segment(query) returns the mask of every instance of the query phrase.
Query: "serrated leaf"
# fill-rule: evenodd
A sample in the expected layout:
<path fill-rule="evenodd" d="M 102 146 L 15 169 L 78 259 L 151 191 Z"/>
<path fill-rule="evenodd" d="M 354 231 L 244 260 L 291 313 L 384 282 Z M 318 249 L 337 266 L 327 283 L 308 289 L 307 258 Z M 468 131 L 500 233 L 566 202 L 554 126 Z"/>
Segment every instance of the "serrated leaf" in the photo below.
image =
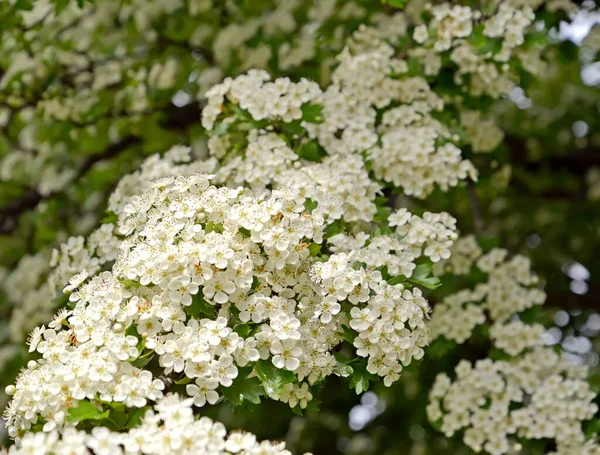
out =
<path fill-rule="evenodd" d="M 234 327 L 234 332 L 235 332 L 243 338 L 247 338 L 249 335 L 251 331 L 251 326 L 248 324 L 239 324 Z"/>
<path fill-rule="evenodd" d="M 432 263 L 425 263 L 417 266 L 414 270 L 412 276 L 407 280 L 416 285 L 418 285 L 430 289 L 435 289 L 441 285 L 441 281 L 436 277 L 431 274 L 432 268 Z"/>
<path fill-rule="evenodd" d="M 256 377 L 248 378 L 246 374 L 243 376 L 239 375 L 233 382 L 231 386 L 222 388 L 221 392 L 224 398 L 233 404 L 238 406 L 243 404 L 245 400 L 254 404 L 260 404 L 262 396 L 266 393 L 260 380 Z"/>
<path fill-rule="evenodd" d="M 274 366 L 270 360 L 260 360 L 254 367 L 254 371 L 256 375 L 261 381 L 265 391 L 268 396 L 274 399 L 278 399 L 283 391 L 283 385 L 296 382 L 296 376 L 291 371 L 280 369 Z"/>
<path fill-rule="evenodd" d="M 193 295 L 192 300 L 192 304 L 183 310 L 190 316 L 195 319 L 200 319 L 204 317 L 211 319 L 216 319 L 216 308 L 205 300 L 200 290 L 197 294 Z"/>
<path fill-rule="evenodd" d="M 352 377 L 350 383 L 350 388 L 355 389 L 356 393 L 360 394 L 368 390 L 370 386 L 370 381 L 377 381 L 380 379 L 378 377 L 370 373 L 366 369 L 366 360 L 362 360 L 354 365 L 353 370 Z"/>
<path fill-rule="evenodd" d="M 102 411 L 97 408 L 90 402 L 86 400 L 79 400 L 77 407 L 73 407 L 69 408 L 68 414 L 66 418 L 66 422 L 70 424 L 76 424 L 82 421 L 89 420 L 99 420 L 109 417 L 109 411 Z"/>

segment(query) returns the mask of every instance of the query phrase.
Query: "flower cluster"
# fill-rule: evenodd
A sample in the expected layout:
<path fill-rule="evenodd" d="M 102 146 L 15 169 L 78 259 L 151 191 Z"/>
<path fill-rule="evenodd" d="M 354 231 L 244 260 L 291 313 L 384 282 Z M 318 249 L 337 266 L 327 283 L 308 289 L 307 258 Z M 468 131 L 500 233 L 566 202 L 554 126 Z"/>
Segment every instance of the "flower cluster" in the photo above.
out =
<path fill-rule="evenodd" d="M 364 153 L 376 177 L 393 186 L 402 188 L 406 194 L 422 198 L 428 195 L 437 186 L 445 190 L 468 177 L 475 178 L 476 172 L 470 162 L 461 158 L 461 150 L 451 142 L 452 136 L 446 126 L 433 118 L 432 113 L 443 109 L 444 104 L 441 98 L 433 92 L 424 78 L 409 76 L 407 62 L 394 56 L 394 49 L 377 38 L 368 36 L 369 41 L 363 44 L 367 51 L 353 55 L 348 49 L 339 56 L 340 63 L 332 75 L 332 84 L 323 94 L 323 123 L 306 126 L 307 130 L 329 154 L 339 154 Z"/>
<path fill-rule="evenodd" d="M 72 426 L 65 428 L 62 434 L 56 431 L 37 433 L 28 433 L 18 441 L 18 444 L 0 452 L 4 455 L 25 455 L 34 453 L 38 455 L 56 455 L 60 454 L 103 455 L 139 454 L 150 455 L 186 454 L 259 455 L 292 455 L 285 448 L 285 444 L 267 441 L 259 442 L 253 434 L 237 431 L 228 434 L 224 426 L 206 417 L 195 419 L 193 412 L 191 399 L 183 399 L 175 394 L 170 394 L 158 400 L 157 404 L 143 415 L 139 425 L 125 432 L 112 431 L 104 427 L 95 427 L 89 434 Z"/>
<path fill-rule="evenodd" d="M 280 129 L 286 132 L 285 124 L 303 120 L 288 139 L 295 142 L 304 135 L 310 140 L 299 143 L 296 150 L 274 133 L 253 131 L 242 145 L 245 155 L 229 158 L 220 172 L 234 181 L 248 180 L 263 185 L 287 178 L 290 174 L 283 171 L 304 164 L 304 173 L 312 177 L 322 175 L 321 180 L 326 182 L 341 160 L 348 160 L 354 172 L 348 176 L 366 180 L 366 168 L 371 168 L 378 179 L 403 188 L 407 194 L 424 197 L 438 185 L 445 190 L 469 176 L 475 178 L 475 171 L 470 162 L 462 159 L 460 150 L 452 143 L 450 130 L 432 117 L 432 112 L 441 110 L 445 104 L 430 88 L 425 79 L 407 76 L 408 67 L 406 61 L 393 57 L 394 49 L 381 40 L 378 33 L 371 33 L 364 26 L 353 37 L 353 48 L 363 50 L 354 56 L 348 49 L 339 56 L 340 63 L 332 75 L 332 84 L 323 92 L 303 79 L 296 85 L 284 77 L 271 82 L 266 72 L 252 71 L 233 80 L 228 79 L 208 92 L 208 103 L 203 120 L 204 126 L 217 132 L 232 130 L 240 116 L 245 116 L 257 126 L 267 130 Z M 351 216 L 359 210 L 365 220 L 369 216 L 376 186 L 356 185 L 360 189 L 373 187 L 364 194 L 342 194 Z M 211 138 L 210 146 L 212 155 L 222 159 L 236 138 L 233 133 Z M 364 164 L 352 157 L 364 155 L 367 159 Z"/>
<path fill-rule="evenodd" d="M 539 346 L 546 329 L 543 325 L 539 324 L 529 325 L 517 320 L 512 322 L 506 323 L 497 322 L 490 327 L 490 339 L 495 347 L 503 351 L 513 357 L 518 355 L 527 349 Z"/>
<path fill-rule="evenodd" d="M 464 110 L 460 112 L 461 125 L 465 130 L 469 141 L 474 152 L 491 152 L 501 143 L 504 137 L 504 133 L 493 120 L 484 117 L 479 111 Z"/>
<path fill-rule="evenodd" d="M 235 379 L 246 380 L 247 372 L 240 376 L 240 368 L 266 362 L 283 371 L 294 372 L 286 388 L 268 395 L 304 409 L 312 397 L 308 386 L 333 373 L 344 375 L 331 351 L 342 342 L 342 324 L 348 324 L 357 334 L 355 346 L 388 385 L 397 379 L 402 365 L 422 356 L 428 338 L 424 320 L 429 307 L 417 288 L 407 291 L 401 283 L 390 285 L 381 274 L 410 279 L 418 256 L 442 257 L 455 238 L 455 220 L 447 215 L 426 213 L 421 219 L 403 210 L 390 216 L 390 222 L 403 239 L 388 247 L 388 237 L 374 236 L 362 251 L 320 257 L 319 248 L 327 249 L 331 226 L 341 223 L 340 201 L 331 196 L 324 207 L 307 199 L 302 189 L 288 187 L 272 191 L 270 196 L 254 196 L 245 189 L 210 186 L 211 175 L 196 175 L 158 178 L 143 194 L 131 196 L 122 208 L 116 230 L 122 238 L 112 268 L 89 279 L 86 270 L 73 277 L 65 288 L 72 309 L 60 312 L 49 326 L 35 329 L 30 338 L 30 349 L 43 355 L 19 376 L 6 416 L 8 429 L 14 437 L 41 420 L 46 431 L 61 427 L 74 400 L 99 398 L 108 402 L 121 402 L 130 407 L 141 407 L 162 396 L 166 377 L 182 375 L 194 381 L 185 388 L 196 406 L 215 403 Z M 157 379 L 144 365 L 149 360 L 163 376 Z"/>
<path fill-rule="evenodd" d="M 505 361 L 480 360 L 473 365 L 466 361 L 461 361 L 456 368 L 456 378 L 453 382 L 446 374 L 439 374 L 430 392 L 430 402 L 427 408 L 428 418 L 434 422 L 440 421 L 441 431 L 448 437 L 464 429 L 463 441 L 476 452 L 483 450 L 493 455 L 507 454 L 518 442 L 515 438 L 552 440 L 556 442 L 557 454 L 569 455 L 575 453 L 596 453 L 600 448 L 592 442 L 585 443 L 585 437 L 581 422 L 592 418 L 599 408 L 593 401 L 596 396 L 585 380 L 586 368 L 573 366 L 550 348 L 539 347 L 517 359 Z"/>
<path fill-rule="evenodd" d="M 108 211 L 116 218 L 110 223 L 104 223 L 87 237 L 79 236 L 70 238 L 58 248 L 53 250 L 50 263 L 52 269 L 48 279 L 48 284 L 54 293 L 58 293 L 73 276 L 83 271 L 89 276 L 94 275 L 106 264 L 116 259 L 121 241 L 119 233 L 114 230 L 125 207 L 134 196 L 139 196 L 151 186 L 151 182 L 157 179 L 170 176 L 188 175 L 200 172 L 211 172 L 215 167 L 215 162 L 211 160 L 193 160 L 190 147 L 178 146 L 173 147 L 162 155 L 156 154 L 151 156 L 144 161 L 138 170 L 131 174 L 125 175 L 119 182 L 108 201 Z"/>
<path fill-rule="evenodd" d="M 437 263 L 435 270 L 438 274 L 451 273 L 459 275 L 468 273 L 472 267 L 486 275 L 487 281 L 476 285 L 473 289 L 464 289 L 445 297 L 443 301 L 436 306 L 432 316 L 431 327 L 433 338 L 443 336 L 447 339 L 462 343 L 468 339 L 476 326 L 485 323 L 487 319 L 500 325 L 506 322 L 510 317 L 536 305 L 541 305 L 545 300 L 545 292 L 531 285 L 537 284 L 537 276 L 531 272 L 529 258 L 518 255 L 506 260 L 508 252 L 502 249 L 493 249 L 484 255 L 473 236 L 467 236 L 458 240 L 448 261 Z"/>
<path fill-rule="evenodd" d="M 475 285 L 474 289 L 467 288 L 448 296 L 435 307 L 431 324 L 432 336 L 463 343 L 470 338 L 476 326 L 485 324 L 488 319 L 492 324 L 489 330 L 490 341 L 503 360 L 484 359 L 472 364 L 464 360 L 455 367 L 456 378 L 453 382 L 445 373 L 438 374 L 429 395 L 428 416 L 449 437 L 461 431 L 464 443 L 477 452 L 483 450 L 493 455 L 505 454 L 518 449 L 521 441 L 541 439 L 554 441 L 557 449 L 556 454 L 596 453 L 600 448 L 594 441 L 587 441 L 583 428 L 583 422 L 592 418 L 599 409 L 594 402 L 596 395 L 585 380 L 587 373 L 586 367 L 573 365 L 567 358 L 544 346 L 543 337 L 545 328 L 540 324 L 527 325 L 519 319 L 519 314 L 534 305 L 544 304 L 545 296 L 543 292 L 530 286 L 537 282 L 536 276 L 530 271 L 529 261 L 523 256 L 515 256 L 508 261 L 506 250 L 494 249 L 484 254 L 473 236 L 458 239 L 448 262 L 436 264 L 438 273 L 451 272 L 457 275 L 478 274 L 488 278 L 485 283 Z"/>
<path fill-rule="evenodd" d="M 422 46 L 410 51 L 411 56 L 421 61 L 427 75 L 438 76 L 442 68 L 442 54 L 447 53 L 455 68 L 454 80 L 456 84 L 464 86 L 471 96 L 489 95 L 494 98 L 509 94 L 514 86 L 517 78 L 507 63 L 524 43 L 526 30 L 535 18 L 532 7 L 519 2 L 502 2 L 491 16 L 487 17 L 467 6 L 452 5 L 447 2 L 429 7 L 427 14 L 431 17 L 429 21 L 416 27 L 413 34 L 413 39 Z M 488 44 L 488 48 L 482 47 Z"/>

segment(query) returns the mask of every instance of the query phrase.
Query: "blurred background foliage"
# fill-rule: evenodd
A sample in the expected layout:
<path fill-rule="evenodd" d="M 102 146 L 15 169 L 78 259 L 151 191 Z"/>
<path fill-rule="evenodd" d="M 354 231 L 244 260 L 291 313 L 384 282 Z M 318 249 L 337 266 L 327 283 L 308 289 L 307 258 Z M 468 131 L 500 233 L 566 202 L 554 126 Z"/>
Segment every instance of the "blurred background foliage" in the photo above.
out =
<path fill-rule="evenodd" d="M 406 15 L 417 17 L 423 2 L 362 0 L 330 2 L 336 12 L 319 25 L 313 55 L 300 65 L 281 65 L 285 42 L 294 45 L 317 22 L 308 16 L 312 1 L 297 1 L 292 15 L 297 26 L 287 28 L 283 20 L 272 31 L 258 23 L 267 15 L 277 13 L 280 2 L 271 0 L 196 2 L 210 7 L 190 16 L 186 2 L 84 1 L 53 0 L 45 15 L 55 8 L 66 18 L 49 28 L 41 22 L 30 24 L 14 11 L 40 8 L 34 0 L 19 0 L 0 3 L 0 162 L 0 278 L 7 277 L 25 255 L 44 254 L 71 235 L 85 235 L 102 220 L 107 198 L 122 175 L 134 171 L 144 158 L 179 143 L 191 143 L 197 156 L 205 154 L 205 139 L 200 123 L 201 93 L 224 76 L 240 74 L 251 66 L 265 66 L 274 76 L 309 77 L 325 85 L 344 39 L 361 24 L 406 6 Z M 447 194 L 438 190 L 423 203 L 397 194 L 397 203 L 412 208 L 451 212 L 458 220 L 461 233 L 476 233 L 482 246 L 499 246 L 529 256 L 548 296 L 546 306 L 532 317 L 548 326 L 544 341 L 550 345 L 561 345 L 575 360 L 592 366 L 596 390 L 600 390 L 600 174 L 600 18 L 597 2 L 586 0 L 577 16 L 541 9 L 536 20 L 541 32 L 537 38 L 549 44 L 544 75 L 534 79 L 524 75 L 510 97 L 489 104 L 488 114 L 502 127 L 506 140 L 491 153 L 476 153 L 467 145 L 462 151 L 481 172 L 476 185 L 461 185 Z M 458 438 L 446 439 L 427 422 L 425 411 L 428 390 L 437 372 L 451 371 L 461 357 L 472 360 L 487 356 L 487 346 L 476 337 L 465 345 L 434 343 L 421 363 L 406 370 L 400 381 L 389 389 L 378 383 L 359 395 L 347 383 L 329 382 L 317 394 L 322 403 L 318 414 L 296 417 L 285 404 L 273 402 L 233 408 L 225 403 L 206 411 L 232 428 L 245 428 L 261 438 L 285 439 L 293 453 L 385 455 L 470 454 Z M 10 324 L 15 303 L 2 287 L 0 297 L 1 386 L 10 383 L 27 358 L 26 348 L 15 350 Z M 94 81 L 79 76 L 114 59 L 120 60 L 122 73 L 106 86 L 94 89 L 93 104 L 84 105 Z M 4 83 L 13 58 L 22 53 L 41 59 L 43 72 L 24 66 L 25 74 Z M 147 79 L 154 66 L 176 60 L 174 79 L 169 85 Z M 70 107 L 62 119 L 47 115 L 42 104 L 50 100 L 60 100 Z M 430 293 L 431 305 L 462 286 L 458 280 Z M 240 35 L 238 45 L 223 52 L 218 38 L 225 33 Z M 107 18 L 86 29 L 86 17 L 99 14 L 98 8 Z M 136 90 L 143 90 L 148 102 L 143 106 L 134 106 Z M 30 269 L 35 286 L 43 281 L 47 272 Z M 539 446 L 523 447 L 521 453 L 542 453 Z M 459 1 L 476 8 L 493 2 Z M 89 44 L 78 50 L 77 40 L 87 40 Z M 349 5 L 358 5 L 363 11 L 356 15 Z M 249 32 L 240 25 L 257 22 Z M 54 175 L 48 176 L 48 162 Z"/>

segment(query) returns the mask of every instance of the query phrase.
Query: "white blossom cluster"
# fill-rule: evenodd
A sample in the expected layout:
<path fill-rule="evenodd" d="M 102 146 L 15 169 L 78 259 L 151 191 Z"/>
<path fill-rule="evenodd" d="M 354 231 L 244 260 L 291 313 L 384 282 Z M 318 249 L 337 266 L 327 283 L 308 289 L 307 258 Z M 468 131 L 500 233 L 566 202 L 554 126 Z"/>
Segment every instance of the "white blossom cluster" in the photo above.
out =
<path fill-rule="evenodd" d="M 298 83 L 294 83 L 288 78 L 281 78 L 271 82 L 269 73 L 261 70 L 250 70 L 249 72 L 234 79 L 228 77 L 220 84 L 216 85 L 206 92 L 206 96 L 208 101 L 206 106 L 203 110 L 202 123 L 207 130 L 211 130 L 217 117 L 222 113 L 222 108 L 226 97 L 243 109 L 249 112 L 255 120 L 280 120 L 284 122 L 302 119 L 302 105 L 316 100 L 322 93 L 317 83 L 303 78 Z"/>
<path fill-rule="evenodd" d="M 225 183 L 229 186 L 246 185 L 257 191 L 264 191 L 270 186 L 280 187 L 289 185 L 306 189 L 306 196 L 319 204 L 326 205 L 329 197 L 334 196 L 342 200 L 343 218 L 346 222 L 371 221 L 376 212 L 375 198 L 381 187 L 371 180 L 361 157 L 357 155 L 335 156 L 325 156 L 321 162 L 314 162 L 301 159 L 280 136 L 272 132 L 260 133 L 253 129 L 248 136 L 248 143 L 243 155 L 237 154 L 224 157 L 224 151 L 232 148 L 228 136 L 212 136 L 209 142 L 210 152 L 221 159 L 220 165 L 215 173 L 217 181 Z"/>
<path fill-rule="evenodd" d="M 48 280 L 48 284 L 54 293 L 59 292 L 73 276 L 84 270 L 89 277 L 100 270 L 104 265 L 116 259 L 121 239 L 115 230 L 118 220 L 117 214 L 122 214 L 125 207 L 130 201 L 132 197 L 140 195 L 151 186 L 151 182 L 157 179 L 170 176 L 188 175 L 200 172 L 211 172 L 215 167 L 215 160 L 193 160 L 190 147 L 174 146 L 161 156 L 158 154 L 152 155 L 144 161 L 138 170 L 131 174 L 125 175 L 119 182 L 108 201 L 108 211 L 117 217 L 114 223 L 104 223 L 87 237 L 79 236 L 70 238 L 58 248 L 53 250 L 50 262 L 51 270 Z M 30 326 L 26 329 L 30 330 L 34 326 Z"/>
<path fill-rule="evenodd" d="M 61 311 L 49 326 L 35 329 L 30 338 L 30 350 L 39 352 L 43 359 L 29 364 L 10 391 L 14 398 L 6 410 L 7 428 L 14 437 L 41 420 L 47 432 L 62 426 L 67 412 L 74 400 L 99 398 L 105 401 L 123 402 L 127 407 L 141 407 L 161 396 L 165 381 L 154 378 L 151 372 L 135 366 L 136 361 L 155 355 L 164 375 L 183 374 L 195 382 L 186 387 L 195 405 L 214 404 L 219 398 L 219 387 L 230 387 L 243 366 L 269 360 L 276 368 L 294 372 L 298 382 L 287 386 L 276 398 L 304 408 L 312 397 L 308 386 L 331 373 L 342 374 L 331 350 L 341 342 L 341 325 L 351 319 L 350 326 L 360 334 L 355 344 L 361 356 L 369 357 L 370 369 L 383 376 L 388 386 L 397 379 L 402 365 L 422 356 L 428 338 L 424 320 L 429 307 L 418 289 L 405 290 L 401 284 L 388 285 L 378 269 L 389 263 L 389 274 L 401 273 L 408 279 L 415 266 L 413 261 L 422 254 L 433 258 L 455 240 L 455 220 L 445 214 L 425 214 L 422 219 L 402 210 L 389 219 L 405 239 L 386 250 L 376 235 L 366 253 L 340 253 L 319 259 L 310 248 L 324 243 L 325 228 L 341 218 L 341 202 L 331 197 L 327 206 L 305 207 L 307 200 L 300 189 L 288 188 L 273 191 L 270 197 L 247 195 L 247 190 L 210 186 L 211 175 L 196 174 L 156 179 L 142 195 L 133 195 L 122 209 L 117 230 L 123 238 L 112 268 L 89 279 L 85 270 L 72 278 L 65 290 L 74 309 Z M 398 269 L 394 254 L 403 261 Z M 238 333 L 240 325 L 249 331 Z"/>
<path fill-rule="evenodd" d="M 498 322 L 490 327 L 490 339 L 495 347 L 514 357 L 527 349 L 532 348 L 539 345 L 546 330 L 544 326 L 540 324 L 526 324 L 517 320 L 506 324 Z"/>
<path fill-rule="evenodd" d="M 394 49 L 370 36 L 370 40 L 363 44 L 371 50 L 354 56 L 347 49 L 339 57 L 340 64 L 333 73 L 332 84 L 323 94 L 323 123 L 306 126 L 309 134 L 315 137 L 329 154 L 365 153 L 369 165 L 378 179 L 403 189 L 406 194 L 421 198 L 427 196 L 437 186 L 445 190 L 468 177 L 475 178 L 476 172 L 470 162 L 462 159 L 460 150 L 451 141 L 451 134 L 445 126 L 430 115 L 444 107 L 442 99 L 431 90 L 425 78 L 405 76 L 408 69 L 406 61 L 394 57 Z M 377 122 L 378 112 L 382 113 L 381 121 Z"/>
<path fill-rule="evenodd" d="M 438 375 L 430 393 L 430 402 L 427 408 L 428 418 L 433 422 L 440 421 L 442 432 L 449 437 L 462 430 L 463 441 L 476 452 L 483 450 L 493 455 L 505 454 L 519 447 L 517 438 L 555 440 L 557 447 L 556 454 L 569 455 L 576 453 L 597 454 L 600 448 L 596 443 L 586 442 L 581 422 L 592 418 L 599 408 L 593 401 L 596 395 L 585 380 L 586 367 L 572 365 L 550 348 L 541 347 L 541 342 L 535 350 L 515 359 L 504 361 L 480 360 L 473 365 L 467 361 L 461 361 L 455 369 L 456 377 L 454 382 L 444 373 Z"/>
<path fill-rule="evenodd" d="M 424 24 L 418 25 L 414 30 L 413 39 L 422 46 L 410 50 L 411 56 L 421 61 L 428 76 L 437 76 L 442 68 L 442 54 L 447 52 L 451 61 L 457 66 L 454 75 L 455 84 L 465 87 L 469 95 L 474 96 L 488 95 L 494 98 L 510 94 L 517 78 L 508 64 L 516 49 L 524 44 L 527 28 L 535 19 L 533 8 L 524 2 L 500 2 L 491 17 L 483 16 L 481 11 L 473 10 L 467 6 L 453 5 L 448 2 L 438 5 L 430 6 L 426 13 L 431 16 L 431 20 Z M 484 39 L 500 40 L 497 50 L 478 47 L 477 41 L 468 39 L 480 33 Z"/>
<path fill-rule="evenodd" d="M 457 240 L 448 262 L 436 264 L 438 273 L 450 272 L 459 275 L 466 275 L 472 270 L 484 273 L 487 279 L 485 283 L 475 285 L 474 289 L 464 289 L 447 297 L 434 308 L 431 324 L 433 338 L 441 336 L 461 344 L 472 336 L 475 327 L 490 321 L 489 337 L 493 347 L 507 355 L 507 360 L 480 359 L 473 365 L 464 359 L 455 367 L 456 378 L 453 382 L 445 373 L 438 374 L 429 395 L 428 418 L 440 426 L 440 430 L 449 437 L 460 431 L 466 445 L 477 452 L 484 451 L 493 455 L 509 453 L 519 449 L 523 440 L 545 439 L 556 441 L 556 454 L 597 454 L 600 448 L 596 442 L 586 440 L 581 423 L 592 418 L 599 409 L 593 401 L 596 397 L 585 380 L 588 368 L 574 365 L 551 348 L 544 347 L 543 336 L 545 329 L 541 324 L 526 324 L 518 319 L 518 313 L 534 305 L 544 304 L 545 296 L 543 291 L 529 287 L 537 282 L 536 276 L 530 271 L 529 261 L 523 256 L 515 256 L 508 261 L 506 250 L 493 249 L 485 255 L 472 235 Z"/>
<path fill-rule="evenodd" d="M 530 260 L 519 254 L 507 260 L 508 251 L 501 249 L 493 249 L 484 255 L 473 236 L 468 236 L 459 239 L 456 243 L 449 260 L 436 264 L 435 270 L 438 274 L 449 273 L 459 275 L 468 273 L 472 267 L 486 274 L 487 281 L 476 285 L 473 289 L 463 289 L 444 298 L 442 302 L 436 305 L 432 316 L 431 329 L 433 338 L 443 336 L 447 339 L 462 343 L 469 339 L 476 326 L 484 324 L 488 319 L 499 326 L 508 321 L 512 316 L 536 305 L 542 305 L 545 300 L 545 292 L 535 287 L 530 287 L 538 282 L 537 277 L 530 269 Z M 513 343 L 527 343 L 526 339 Z"/>
<path fill-rule="evenodd" d="M 238 431 L 228 433 L 221 423 L 213 421 L 207 417 L 194 418 L 191 399 L 183 399 L 175 394 L 169 394 L 157 401 L 156 405 L 145 413 L 139 425 L 125 432 L 112 431 L 104 427 L 95 427 L 89 434 L 72 426 L 66 427 L 62 434 L 55 430 L 50 432 L 28 433 L 13 446 L 0 452 L 4 455 L 69 455 L 73 454 L 86 455 L 132 455 L 136 454 L 155 455 L 187 454 L 212 455 L 291 455 L 283 443 L 265 441 L 259 442 L 254 434 Z"/>
<path fill-rule="evenodd" d="M 340 63 L 332 75 L 333 82 L 324 92 L 302 80 L 296 85 L 284 77 L 271 82 L 265 72 L 252 71 L 233 80 L 228 80 L 207 92 L 208 104 L 203 117 L 203 126 L 213 129 L 218 118 L 225 127 L 234 123 L 236 113 L 231 106 L 242 108 L 257 122 L 267 119 L 287 123 L 303 118 L 302 105 L 316 105 L 322 107 L 322 116 L 312 121 L 301 122 L 309 137 L 316 139 L 328 157 L 339 156 L 340 160 L 366 152 L 367 161 L 363 167 L 372 168 L 377 178 L 403 188 L 407 194 L 423 197 L 430 193 L 436 185 L 446 190 L 468 176 L 475 177 L 475 171 L 469 161 L 462 160 L 460 150 L 450 141 L 451 135 L 447 128 L 431 117 L 431 112 L 443 108 L 443 102 L 422 78 L 399 77 L 408 70 L 405 60 L 393 58 L 394 51 L 392 47 L 380 41 L 378 34 L 370 34 L 363 27 L 354 37 L 354 48 L 358 43 L 370 50 L 354 56 L 347 50 L 340 55 Z M 300 164 L 287 144 L 273 134 L 250 135 L 244 158 L 236 156 L 222 173 L 235 169 L 236 178 L 240 180 L 248 176 L 253 180 L 261 180 L 263 184 L 281 172 L 282 165 Z M 211 138 L 211 151 L 214 156 L 223 157 L 230 144 L 228 136 Z M 329 159 L 313 165 L 314 174 L 330 174 L 334 167 Z M 400 106 L 386 110 L 379 125 L 376 121 L 378 111 L 389 107 L 398 102 Z M 368 200 L 361 194 L 362 206 L 368 207 Z M 269 142 L 269 147 L 258 147 L 257 142 Z M 257 167 L 257 174 L 248 175 Z M 266 151 L 258 157 L 257 150 Z"/>

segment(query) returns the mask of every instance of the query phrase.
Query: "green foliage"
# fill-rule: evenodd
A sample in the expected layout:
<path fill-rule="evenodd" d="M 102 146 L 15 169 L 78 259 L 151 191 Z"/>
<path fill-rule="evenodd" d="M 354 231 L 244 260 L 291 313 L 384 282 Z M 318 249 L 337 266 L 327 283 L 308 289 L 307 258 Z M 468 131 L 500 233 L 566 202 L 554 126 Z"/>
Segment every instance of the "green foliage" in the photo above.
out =
<path fill-rule="evenodd" d="M 215 319 L 217 310 L 216 307 L 207 302 L 204 298 L 201 289 L 198 293 L 193 296 L 191 305 L 185 309 L 186 313 L 191 317 L 196 319 L 207 318 L 211 319 Z"/>
<path fill-rule="evenodd" d="M 222 388 L 223 397 L 234 405 L 238 406 L 242 405 L 246 401 L 253 404 L 260 404 L 261 398 L 265 393 L 265 390 L 259 378 L 255 376 L 251 376 L 252 368 L 247 367 L 245 368 L 240 368 L 239 371 L 238 376 L 230 387 Z"/>
<path fill-rule="evenodd" d="M 344 225 L 342 220 L 339 219 L 337 220 L 327 226 L 324 231 L 324 238 L 330 238 L 334 236 L 343 232 L 344 232 Z"/>
<path fill-rule="evenodd" d="M 311 141 L 303 144 L 296 149 L 296 153 L 299 157 L 308 161 L 319 162 L 326 156 L 326 153 L 322 147 L 315 141 Z"/>
<path fill-rule="evenodd" d="M 83 421 L 90 420 L 101 420 L 107 418 L 111 412 L 108 410 L 104 411 L 99 409 L 90 402 L 86 400 L 78 400 L 76 406 L 71 407 L 66 418 L 66 422 L 70 424 L 76 424 Z"/>
<path fill-rule="evenodd" d="M 278 399 L 283 391 L 283 385 L 296 382 L 296 376 L 290 371 L 277 368 L 268 360 L 261 360 L 256 363 L 253 371 L 262 383 L 264 390 L 269 398 Z"/>
<path fill-rule="evenodd" d="M 402 9 L 405 8 L 405 7 L 408 2 L 408 0 L 381 0 L 382 3 L 398 9 Z"/>
<path fill-rule="evenodd" d="M 409 279 L 408 277 L 408 281 L 416 285 L 424 287 L 428 289 L 435 289 L 442 285 L 440 279 L 432 275 L 432 265 L 431 261 L 426 263 L 420 264 L 414 269 L 413 273 Z"/>
<path fill-rule="evenodd" d="M 353 364 L 353 371 L 350 382 L 350 388 L 355 390 L 356 394 L 359 395 L 368 390 L 372 382 L 379 382 L 380 380 L 379 376 L 373 375 L 367 371 L 367 361 L 362 359 L 357 362 Z"/>
<path fill-rule="evenodd" d="M 323 119 L 322 114 L 322 106 L 319 105 L 306 103 L 302 105 L 301 110 L 302 108 L 302 120 L 311 123 L 322 123 Z"/>

